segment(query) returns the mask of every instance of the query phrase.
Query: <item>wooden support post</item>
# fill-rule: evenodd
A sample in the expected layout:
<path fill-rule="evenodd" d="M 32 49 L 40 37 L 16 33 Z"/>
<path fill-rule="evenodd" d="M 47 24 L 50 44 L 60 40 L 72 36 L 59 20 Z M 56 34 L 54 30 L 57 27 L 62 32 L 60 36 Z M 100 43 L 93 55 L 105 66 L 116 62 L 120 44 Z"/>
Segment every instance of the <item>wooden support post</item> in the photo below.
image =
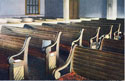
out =
<path fill-rule="evenodd" d="M 117 17 L 117 0 L 107 0 L 107 19 L 110 19 L 115 20 Z"/>

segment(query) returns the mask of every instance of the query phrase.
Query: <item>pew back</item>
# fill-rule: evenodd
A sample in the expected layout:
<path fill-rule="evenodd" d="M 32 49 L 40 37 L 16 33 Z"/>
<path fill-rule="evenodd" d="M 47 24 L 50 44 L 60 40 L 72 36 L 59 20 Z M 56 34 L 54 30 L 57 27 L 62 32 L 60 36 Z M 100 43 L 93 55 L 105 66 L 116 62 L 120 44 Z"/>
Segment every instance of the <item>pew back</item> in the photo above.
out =
<path fill-rule="evenodd" d="M 12 53 L 13 54 L 14 53 L 14 54 L 19 52 L 21 48 L 23 47 L 23 43 L 24 43 L 25 37 L 9 36 L 9 35 L 3 35 L 3 34 L 0 34 L 0 50 L 1 50 L 1 52 L 7 53 L 5 55 L 10 56 L 11 55 L 10 53 Z M 8 51 L 5 51 L 5 50 L 8 50 Z M 10 55 L 8 55 L 9 53 Z M 11 51 L 11 52 L 10 52 Z"/>
<path fill-rule="evenodd" d="M 43 24 L 42 26 L 38 25 L 26 25 L 23 27 L 27 28 L 40 30 L 55 31 L 59 31 L 63 32 L 62 37 L 65 38 L 60 40 L 63 42 L 60 42 L 67 45 L 71 45 L 71 43 L 72 41 L 77 39 L 78 38 L 80 33 L 79 32 L 83 29 L 84 29 L 84 33 L 83 38 L 84 42 L 82 43 L 86 42 L 87 44 L 87 46 L 89 46 L 89 42 L 90 38 L 94 37 L 97 33 L 98 27 L 91 27 L 87 26 L 89 27 L 81 26 L 67 25 L 63 25 L 55 24 L 57 25 L 49 24 Z"/>
<path fill-rule="evenodd" d="M 2 34 L 15 36 L 19 36 L 26 37 L 24 36 L 28 35 L 32 37 L 31 43 L 30 41 L 30 46 L 35 47 L 40 49 L 42 45 L 42 40 L 51 40 L 53 44 L 53 41 L 56 41 L 56 39 L 58 32 L 44 31 L 39 31 L 27 29 L 16 27 L 2 27 L 1 32 Z"/>
<path fill-rule="evenodd" d="M 122 54 L 115 53 L 109 52 L 97 51 L 99 50 L 86 49 L 82 47 L 76 46 L 74 51 L 73 54 L 74 54 L 71 62 L 71 71 L 73 71 L 77 73 L 79 75 L 87 78 L 91 80 L 123 80 L 124 78 L 124 55 Z"/>
<path fill-rule="evenodd" d="M 115 53 L 120 53 L 124 54 L 124 40 L 117 40 L 107 39 L 103 39 L 101 43 L 100 50 L 106 51 L 117 52 Z"/>

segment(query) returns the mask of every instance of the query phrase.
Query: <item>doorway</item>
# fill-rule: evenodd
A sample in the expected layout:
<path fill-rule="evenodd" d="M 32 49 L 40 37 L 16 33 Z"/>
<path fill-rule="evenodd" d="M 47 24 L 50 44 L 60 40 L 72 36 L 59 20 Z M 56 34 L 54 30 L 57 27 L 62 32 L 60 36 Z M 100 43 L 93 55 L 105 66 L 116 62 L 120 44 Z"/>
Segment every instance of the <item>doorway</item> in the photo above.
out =
<path fill-rule="evenodd" d="M 69 0 L 69 18 L 72 19 L 78 19 L 79 17 L 79 0 Z"/>

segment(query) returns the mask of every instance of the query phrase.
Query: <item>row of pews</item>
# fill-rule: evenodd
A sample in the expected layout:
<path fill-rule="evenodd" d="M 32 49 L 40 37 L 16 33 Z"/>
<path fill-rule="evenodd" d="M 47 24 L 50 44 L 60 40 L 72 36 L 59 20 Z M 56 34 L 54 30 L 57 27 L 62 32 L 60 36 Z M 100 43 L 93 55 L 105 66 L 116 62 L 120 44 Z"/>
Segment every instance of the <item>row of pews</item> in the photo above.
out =
<path fill-rule="evenodd" d="M 45 66 L 45 68 L 41 68 L 41 70 L 45 70 L 45 74 L 39 76 L 41 76 L 45 75 L 46 79 L 73 80 L 123 80 L 124 78 L 124 34 L 123 36 L 124 30 L 124 20 L 122 19 L 113 20 L 99 19 L 101 20 L 85 21 L 78 23 L 73 23 L 65 24 L 67 23 L 50 24 L 34 25 L 25 24 L 23 28 L 15 27 L 4 26 L 1 28 L 0 41 L 0 69 L 8 70 L 8 75 L 10 76 L 6 79 L 15 80 L 25 80 L 29 79 L 29 80 L 33 79 L 30 75 L 29 67 L 28 62 L 29 64 L 28 56 L 38 57 L 36 58 L 41 59 L 45 62 L 42 66 Z M 70 64 L 70 73 L 67 74 L 62 76 L 63 72 L 59 72 L 65 68 L 69 67 Z"/>

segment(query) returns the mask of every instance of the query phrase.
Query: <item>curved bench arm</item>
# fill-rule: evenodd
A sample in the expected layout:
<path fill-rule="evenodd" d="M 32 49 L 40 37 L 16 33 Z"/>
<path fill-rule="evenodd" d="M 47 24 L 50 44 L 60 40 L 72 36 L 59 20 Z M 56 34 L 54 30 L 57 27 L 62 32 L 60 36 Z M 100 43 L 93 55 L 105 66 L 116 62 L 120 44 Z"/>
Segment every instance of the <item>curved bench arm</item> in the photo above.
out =
<path fill-rule="evenodd" d="M 90 40 L 90 44 L 92 44 L 94 41 L 94 39 L 97 39 L 97 34 L 96 36 L 91 38 Z"/>
<path fill-rule="evenodd" d="M 90 39 L 90 47 L 91 49 L 93 42 L 94 44 L 94 40 L 96 40 L 97 43 L 99 41 L 99 37 L 100 29 L 102 28 L 98 27 L 96 36 L 91 38 Z"/>
<path fill-rule="evenodd" d="M 121 33 L 120 28 L 121 30 L 121 25 L 120 23 L 118 29 L 115 33 L 114 31 L 114 39 L 118 40 L 119 34 Z"/>
<path fill-rule="evenodd" d="M 56 42 L 52 45 L 48 46 L 46 49 L 46 53 L 47 55 L 45 56 L 48 56 L 52 47 L 55 47 L 53 46 L 57 45 L 56 48 L 57 58 L 59 55 L 59 49 L 60 37 L 62 33 L 63 32 L 59 32 L 58 36 L 57 37 Z"/>
<path fill-rule="evenodd" d="M 75 47 L 78 45 L 73 45 L 75 46 L 71 47 L 70 53 L 67 59 L 65 64 L 62 66 L 58 68 L 53 71 L 53 76 L 54 74 L 55 79 L 59 79 L 61 76 L 61 75 L 60 71 L 66 68 L 66 66 L 67 68 L 69 64 L 70 64 L 74 54 L 73 54 L 75 50 Z"/>
<path fill-rule="evenodd" d="M 29 38 L 26 38 L 22 48 L 20 52 L 19 53 L 14 55 L 9 58 L 9 62 L 11 65 L 14 61 L 14 59 L 13 58 L 18 56 L 22 54 L 26 49 L 29 45 L 29 40 L 30 42 L 31 37 L 27 37 Z"/>
<path fill-rule="evenodd" d="M 106 37 L 104 38 L 111 39 L 112 39 L 112 35 L 113 25 L 111 25 L 110 32 L 104 36 Z"/>
<path fill-rule="evenodd" d="M 76 42 L 79 42 L 79 46 L 82 46 L 82 41 L 84 30 L 83 28 L 81 31 L 80 37 L 76 40 L 72 42 L 72 47 L 75 43 L 76 45 Z"/>
<path fill-rule="evenodd" d="M 63 32 L 59 32 L 58 36 L 57 37 L 56 42 L 52 45 L 48 46 L 46 49 L 46 73 L 47 77 L 49 73 L 50 74 L 53 70 L 54 68 L 55 70 L 55 66 L 56 68 L 59 64 L 59 47 L 60 41 L 60 37 L 62 33 Z M 56 46 L 56 50 L 53 52 L 50 50 L 54 47 Z"/>
<path fill-rule="evenodd" d="M 105 36 L 106 35 L 101 35 L 103 36 L 99 37 L 99 42 L 98 43 L 100 48 L 100 45 Z"/>

